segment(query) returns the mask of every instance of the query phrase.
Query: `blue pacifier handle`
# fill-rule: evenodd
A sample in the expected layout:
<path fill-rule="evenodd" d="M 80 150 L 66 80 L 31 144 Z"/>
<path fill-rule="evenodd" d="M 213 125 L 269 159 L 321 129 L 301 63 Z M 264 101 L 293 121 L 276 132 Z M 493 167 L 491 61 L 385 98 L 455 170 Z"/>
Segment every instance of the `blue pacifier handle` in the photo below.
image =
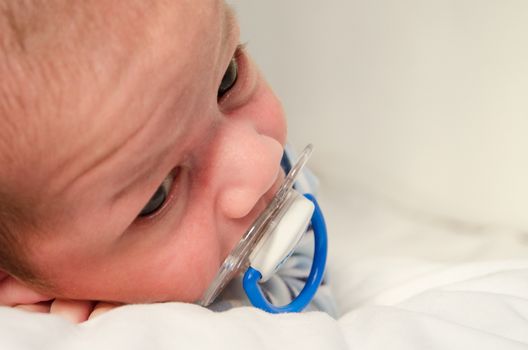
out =
<path fill-rule="evenodd" d="M 321 283 L 325 269 L 327 254 L 327 233 L 326 226 L 322 212 L 314 196 L 310 194 L 303 195 L 314 204 L 314 212 L 311 219 L 311 223 L 314 234 L 314 257 L 309 275 L 305 285 L 297 297 L 287 305 L 281 306 L 276 306 L 268 302 L 262 293 L 258 283 L 262 276 L 260 272 L 250 266 L 244 275 L 243 282 L 243 287 L 250 301 L 254 306 L 270 313 L 300 312 L 310 303 Z"/>

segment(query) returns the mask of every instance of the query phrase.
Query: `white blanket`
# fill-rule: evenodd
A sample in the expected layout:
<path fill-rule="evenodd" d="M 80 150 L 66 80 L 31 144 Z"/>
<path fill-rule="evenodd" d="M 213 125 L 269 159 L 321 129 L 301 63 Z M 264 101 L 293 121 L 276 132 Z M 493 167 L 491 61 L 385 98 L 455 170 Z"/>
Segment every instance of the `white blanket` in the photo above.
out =
<path fill-rule="evenodd" d="M 0 349 L 175 349 L 179 348 L 202 349 L 273 349 L 286 348 L 321 349 L 502 349 L 528 349 L 528 266 L 526 236 L 521 232 L 493 229 L 486 230 L 444 224 L 397 211 L 369 200 L 336 198 L 328 191 L 323 199 L 332 233 L 331 270 L 336 297 L 342 313 L 337 321 L 322 313 L 271 315 L 252 308 L 240 308 L 221 313 L 215 313 L 194 305 L 178 303 L 121 307 L 80 325 L 75 325 L 55 316 L 34 314 L 7 308 L 0 308 Z"/>

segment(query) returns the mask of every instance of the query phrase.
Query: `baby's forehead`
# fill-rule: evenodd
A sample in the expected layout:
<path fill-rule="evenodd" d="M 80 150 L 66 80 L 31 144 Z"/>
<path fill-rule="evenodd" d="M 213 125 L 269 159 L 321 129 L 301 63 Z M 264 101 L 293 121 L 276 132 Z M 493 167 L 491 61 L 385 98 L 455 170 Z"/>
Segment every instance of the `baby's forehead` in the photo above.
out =
<path fill-rule="evenodd" d="M 156 96 L 171 89 L 175 96 L 180 95 L 193 77 L 192 66 L 202 57 L 208 41 L 216 41 L 218 15 L 224 5 L 219 1 L 87 1 L 51 0 L 46 2 L 0 1 L 5 10 L 0 17 L 0 75 L 4 78 L 0 84 L 0 118 L 6 120 L 0 134 L 0 162 L 11 165 L 0 172 L 0 178 L 17 180 L 41 177 L 43 182 L 59 173 L 64 177 L 73 158 L 91 154 L 79 168 L 85 167 L 105 157 L 105 150 L 119 147 L 146 122 L 139 117 L 148 114 Z M 168 76 L 179 75 L 168 84 Z"/>
<path fill-rule="evenodd" d="M 77 54 L 79 63 L 102 51 L 108 57 L 130 54 L 129 50 L 158 45 L 160 40 L 172 41 L 174 49 L 180 45 L 188 49 L 201 43 L 191 41 L 208 29 L 214 29 L 215 14 L 224 12 L 218 9 L 224 6 L 222 1 L 214 0 L 191 1 L 177 0 L 172 1 L 158 0 L 107 1 L 98 0 L 75 2 L 68 0 L 26 1 L 16 1 L 0 0 L 0 46 L 6 51 L 16 51 L 28 59 L 51 55 Z M 203 26 L 204 20 L 211 24 L 209 28 Z M 104 60 L 99 60 L 98 64 L 105 64 Z"/>

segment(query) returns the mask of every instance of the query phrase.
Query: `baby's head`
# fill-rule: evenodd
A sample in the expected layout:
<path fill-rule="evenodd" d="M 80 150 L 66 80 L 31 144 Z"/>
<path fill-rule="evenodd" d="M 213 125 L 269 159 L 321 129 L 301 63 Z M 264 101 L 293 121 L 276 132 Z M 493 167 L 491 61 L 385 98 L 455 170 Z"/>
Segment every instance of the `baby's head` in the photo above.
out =
<path fill-rule="evenodd" d="M 74 2 L 66 0 L 34 1 L 0 0 L 0 252 L 0 269 L 50 295 L 68 298 L 130 302 L 175 300 L 194 301 L 201 297 L 225 257 L 273 195 L 283 175 L 279 165 L 286 134 L 284 117 L 279 103 L 239 44 L 239 31 L 232 10 L 220 0 L 160 0 L 110 1 L 98 0 Z"/>

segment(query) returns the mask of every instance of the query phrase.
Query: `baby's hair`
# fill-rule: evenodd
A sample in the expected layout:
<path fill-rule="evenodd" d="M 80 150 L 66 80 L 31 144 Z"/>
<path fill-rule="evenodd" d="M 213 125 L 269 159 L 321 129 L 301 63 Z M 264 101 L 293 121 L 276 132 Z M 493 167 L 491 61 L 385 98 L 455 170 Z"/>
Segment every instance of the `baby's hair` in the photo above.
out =
<path fill-rule="evenodd" d="M 22 227 L 20 224 L 25 215 L 21 214 L 13 205 L 9 204 L 10 200 L 0 192 L 0 268 L 9 274 L 27 282 L 32 282 L 37 280 L 36 276 L 26 264 L 23 259 L 24 251 L 21 241 L 21 233 L 16 228 Z"/>
<path fill-rule="evenodd" d="M 23 86 L 12 69 L 10 62 L 11 56 L 17 50 L 23 35 L 23 27 L 16 28 L 17 16 L 20 12 L 16 8 L 20 10 L 27 1 L 12 1 L 0 0 L 0 130 L 0 269 L 13 276 L 30 283 L 34 282 L 40 285 L 37 281 L 36 275 L 26 262 L 27 253 L 23 242 L 27 236 L 26 232 L 32 224 L 30 202 L 26 201 L 18 195 L 13 179 L 15 160 L 18 154 L 17 139 L 23 138 L 21 132 L 27 125 L 22 114 L 25 102 L 22 96 Z"/>
<path fill-rule="evenodd" d="M 0 81 L 0 123 L 4 126 L 0 132 L 0 269 L 17 278 L 35 285 L 44 285 L 39 280 L 34 272 L 26 261 L 28 254 L 25 243 L 30 234 L 35 231 L 34 220 L 36 216 L 34 209 L 35 203 L 33 198 L 29 198 L 24 190 L 20 188 L 20 179 L 13 180 L 16 176 L 18 165 L 24 160 L 14 161 L 18 157 L 22 158 L 15 141 L 17 128 L 9 129 L 10 119 L 22 116 L 17 115 L 17 109 L 9 109 L 5 92 Z M 0 68 L 0 76 L 5 71 Z M 0 51 L 0 60 L 2 60 L 2 55 Z"/>

